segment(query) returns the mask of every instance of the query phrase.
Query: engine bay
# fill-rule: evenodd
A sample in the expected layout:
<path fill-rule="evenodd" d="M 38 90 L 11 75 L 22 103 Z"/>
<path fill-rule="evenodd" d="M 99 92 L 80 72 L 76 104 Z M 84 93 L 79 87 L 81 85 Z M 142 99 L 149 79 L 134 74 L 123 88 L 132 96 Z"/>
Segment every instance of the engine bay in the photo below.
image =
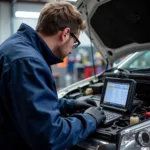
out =
<path fill-rule="evenodd" d="M 137 118 L 138 116 L 139 121 L 137 122 L 135 124 L 140 123 L 150 118 L 150 87 L 150 78 L 148 75 L 140 74 L 132 74 L 122 73 L 118 75 L 118 74 L 110 72 L 107 72 L 98 77 L 98 82 L 94 83 L 90 80 L 89 85 L 82 87 L 78 87 L 74 90 L 70 92 L 65 95 L 65 98 L 74 99 L 83 99 L 88 97 L 89 98 L 96 102 L 97 106 L 100 106 L 100 102 L 101 100 L 103 88 L 104 86 L 104 82 L 107 77 L 125 79 L 132 79 L 136 81 L 136 87 L 132 105 L 131 110 L 130 112 L 126 112 L 121 118 L 119 118 L 110 124 L 106 126 L 100 125 L 97 128 L 95 133 L 88 137 L 85 141 L 78 144 L 79 147 L 84 149 L 88 149 L 88 147 L 98 147 L 96 146 L 102 144 L 102 141 L 107 143 L 114 143 L 116 144 L 118 140 L 118 132 L 122 130 L 131 126 L 134 126 L 134 123 L 132 125 L 131 123 L 131 119 L 135 114 Z"/>

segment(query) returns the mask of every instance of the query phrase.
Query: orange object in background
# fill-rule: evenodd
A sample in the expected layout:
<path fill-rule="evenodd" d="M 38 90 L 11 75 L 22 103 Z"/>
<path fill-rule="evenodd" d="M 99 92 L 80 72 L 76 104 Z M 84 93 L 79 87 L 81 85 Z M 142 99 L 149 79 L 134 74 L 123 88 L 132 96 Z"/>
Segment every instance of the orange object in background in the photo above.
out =
<path fill-rule="evenodd" d="M 65 57 L 64 62 L 57 64 L 56 65 L 57 67 L 62 68 L 66 68 L 67 67 L 68 59 L 66 58 Z"/>

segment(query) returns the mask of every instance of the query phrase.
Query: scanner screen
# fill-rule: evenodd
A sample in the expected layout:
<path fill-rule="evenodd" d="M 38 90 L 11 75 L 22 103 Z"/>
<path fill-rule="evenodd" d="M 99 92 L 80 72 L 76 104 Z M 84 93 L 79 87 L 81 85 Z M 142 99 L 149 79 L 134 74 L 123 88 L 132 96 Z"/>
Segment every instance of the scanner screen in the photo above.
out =
<path fill-rule="evenodd" d="M 129 83 L 125 83 L 111 82 L 107 82 L 107 84 L 105 92 L 103 104 L 107 105 L 105 104 L 107 104 L 116 106 L 125 107 L 127 101 L 129 90 L 130 85 Z"/>

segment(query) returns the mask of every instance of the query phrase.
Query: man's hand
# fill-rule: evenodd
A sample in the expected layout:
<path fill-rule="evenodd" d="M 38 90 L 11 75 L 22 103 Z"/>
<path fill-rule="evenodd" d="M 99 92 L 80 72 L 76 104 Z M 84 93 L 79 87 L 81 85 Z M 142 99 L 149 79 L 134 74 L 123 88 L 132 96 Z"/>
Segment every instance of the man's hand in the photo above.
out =
<path fill-rule="evenodd" d="M 105 122 L 103 121 L 107 118 L 106 117 L 103 110 L 99 107 L 91 107 L 84 112 L 84 113 L 89 114 L 94 118 L 95 118 L 96 122 L 97 122 L 97 126 L 103 122 Z"/>
<path fill-rule="evenodd" d="M 80 98 L 75 100 L 76 104 L 76 110 L 84 110 L 88 108 L 93 106 L 97 106 L 95 101 L 89 98 L 85 97 L 86 98 Z"/>

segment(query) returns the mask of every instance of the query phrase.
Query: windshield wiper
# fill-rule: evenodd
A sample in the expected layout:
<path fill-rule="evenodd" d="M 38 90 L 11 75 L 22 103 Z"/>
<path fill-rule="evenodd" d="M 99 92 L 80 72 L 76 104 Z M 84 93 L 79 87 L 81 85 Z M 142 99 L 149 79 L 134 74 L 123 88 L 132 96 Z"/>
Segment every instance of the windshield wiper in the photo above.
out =
<path fill-rule="evenodd" d="M 132 73 L 132 72 L 143 73 L 141 72 L 145 73 L 148 72 L 146 73 L 150 73 L 150 68 L 144 68 L 140 69 L 130 69 L 129 72 Z"/>
<path fill-rule="evenodd" d="M 119 78 L 128 78 L 128 77 L 130 73 L 130 71 L 126 69 L 122 68 L 115 68 L 117 67 L 113 68 L 107 70 L 103 72 L 104 73 L 100 75 L 102 76 L 103 74 L 107 75 L 105 74 L 109 75 L 113 75 Z"/>

